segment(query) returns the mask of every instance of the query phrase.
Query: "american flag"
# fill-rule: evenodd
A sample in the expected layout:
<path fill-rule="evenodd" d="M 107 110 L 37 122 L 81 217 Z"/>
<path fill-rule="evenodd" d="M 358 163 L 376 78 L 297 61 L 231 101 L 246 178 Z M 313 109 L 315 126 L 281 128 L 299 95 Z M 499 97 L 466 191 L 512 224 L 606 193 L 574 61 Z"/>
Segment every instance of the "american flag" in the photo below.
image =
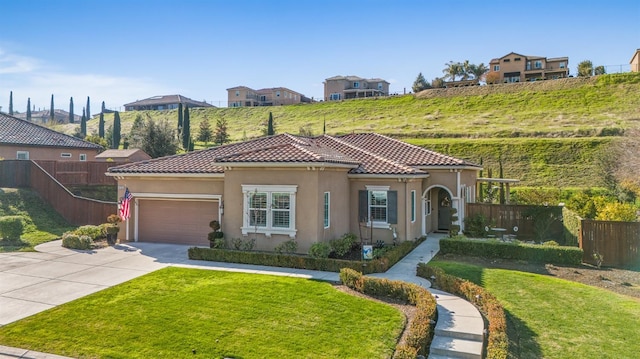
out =
<path fill-rule="evenodd" d="M 131 191 L 130 193 L 127 187 L 125 191 L 120 208 L 120 216 L 123 221 L 126 221 L 130 216 L 130 202 L 133 197 L 131 193 Z"/>

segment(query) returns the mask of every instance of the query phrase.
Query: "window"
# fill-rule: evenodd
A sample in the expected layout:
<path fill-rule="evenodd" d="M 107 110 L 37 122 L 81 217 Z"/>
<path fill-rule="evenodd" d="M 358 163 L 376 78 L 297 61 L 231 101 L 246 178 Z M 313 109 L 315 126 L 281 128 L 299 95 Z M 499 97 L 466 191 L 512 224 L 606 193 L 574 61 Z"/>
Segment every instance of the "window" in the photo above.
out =
<path fill-rule="evenodd" d="M 503 62 L 508 63 L 506 62 L 510 62 L 510 59 L 503 59 Z"/>
<path fill-rule="evenodd" d="M 85 154 L 80 154 L 79 156 L 79 160 L 82 161 L 86 161 L 87 159 L 87 155 Z"/>
<path fill-rule="evenodd" d="M 353 84 L 353 88 L 358 88 L 360 87 L 360 83 L 358 82 L 354 82 Z"/>
<path fill-rule="evenodd" d="M 72 154 L 70 153 L 61 153 L 61 157 L 64 158 L 71 158 L 72 156 Z"/>
<path fill-rule="evenodd" d="M 330 96 L 330 100 L 340 100 L 341 98 L 341 94 L 339 93 L 332 93 Z"/>
<path fill-rule="evenodd" d="M 236 97 L 240 96 L 240 91 L 236 90 L 238 91 L 235 91 L 235 95 Z"/>
<path fill-rule="evenodd" d="M 377 85 L 378 90 L 383 90 L 383 85 L 380 81 Z"/>
<path fill-rule="evenodd" d="M 324 228 L 329 228 L 330 226 L 330 192 L 324 192 L 324 217 L 323 215 L 324 221 Z"/>
<path fill-rule="evenodd" d="M 397 191 L 389 191 L 387 186 L 367 186 L 367 190 L 359 190 L 359 221 L 367 223 L 379 228 L 388 228 L 390 224 L 397 224 Z"/>
<path fill-rule="evenodd" d="M 236 102 L 231 102 L 230 106 L 233 107 L 240 107 L 242 106 L 242 102 L 238 102 L 240 101 Z"/>
<path fill-rule="evenodd" d="M 527 61 L 526 64 L 526 68 L 527 72 L 529 70 L 531 70 L 531 61 Z"/>
<path fill-rule="evenodd" d="M 244 197 L 244 217 L 242 230 L 242 234 L 246 235 L 250 233 L 262 233 L 269 237 L 273 234 L 285 234 L 294 239 L 296 233 L 295 224 L 295 202 L 297 186 L 246 185 L 242 185 Z"/>
<path fill-rule="evenodd" d="M 276 91 L 276 97 L 280 97 L 280 91 Z"/>
<path fill-rule="evenodd" d="M 542 67 L 542 61 L 535 61 L 534 66 L 537 69 L 541 69 Z"/>
<path fill-rule="evenodd" d="M 559 64 L 559 68 L 564 69 L 566 66 L 565 62 L 560 62 Z"/>
<path fill-rule="evenodd" d="M 498 65 L 494 65 L 493 67 L 493 71 L 500 71 L 500 66 Z"/>
<path fill-rule="evenodd" d="M 16 159 L 21 160 L 29 160 L 29 152 L 27 151 L 17 151 L 17 154 Z"/>
<path fill-rule="evenodd" d="M 412 223 L 416 221 L 416 192 L 417 191 L 413 190 L 411 192 L 411 221 Z"/>
<path fill-rule="evenodd" d="M 521 61 L 521 58 L 519 57 L 515 58 L 514 57 L 514 61 Z"/>

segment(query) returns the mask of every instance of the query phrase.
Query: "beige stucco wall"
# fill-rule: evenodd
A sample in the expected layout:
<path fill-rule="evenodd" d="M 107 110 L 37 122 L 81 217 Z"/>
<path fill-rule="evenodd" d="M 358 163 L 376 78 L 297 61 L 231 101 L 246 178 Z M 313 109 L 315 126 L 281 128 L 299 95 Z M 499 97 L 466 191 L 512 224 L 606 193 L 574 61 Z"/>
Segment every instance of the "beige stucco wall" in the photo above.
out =
<path fill-rule="evenodd" d="M 349 193 L 350 187 L 349 181 L 346 174 L 347 169 L 327 169 L 319 173 L 318 181 L 317 196 L 319 199 L 319 208 L 317 214 L 318 232 L 316 241 L 326 241 L 337 238 L 345 234 L 350 232 L 349 219 L 349 213 L 352 206 Z M 324 228 L 324 192 L 330 192 L 330 227 Z"/>
<path fill-rule="evenodd" d="M 631 60 L 630 62 L 631 72 L 640 72 L 640 50 L 638 50 L 634 55 Z"/>
<path fill-rule="evenodd" d="M 17 151 L 29 151 L 29 160 L 43 160 L 66 161 L 80 161 L 80 154 L 86 154 L 86 161 L 94 161 L 95 157 L 98 153 L 98 150 L 94 149 L 59 148 L 55 147 L 44 147 L 22 146 L 0 145 L 0 158 L 8 160 L 13 160 L 17 159 Z M 61 153 L 70 153 L 72 157 L 61 157 Z"/>
<path fill-rule="evenodd" d="M 249 88 L 245 87 L 237 87 L 239 88 L 228 89 L 228 106 L 232 108 L 232 103 L 236 102 L 240 102 L 240 107 L 245 107 L 247 106 L 246 102 L 250 102 L 252 107 L 258 100 L 257 93 L 253 90 Z"/>

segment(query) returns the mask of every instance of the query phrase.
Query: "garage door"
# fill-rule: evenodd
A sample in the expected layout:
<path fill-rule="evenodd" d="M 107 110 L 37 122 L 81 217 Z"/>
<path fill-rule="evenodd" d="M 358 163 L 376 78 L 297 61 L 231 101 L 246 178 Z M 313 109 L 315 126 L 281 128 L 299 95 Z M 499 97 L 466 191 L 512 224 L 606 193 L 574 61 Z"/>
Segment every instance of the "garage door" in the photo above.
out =
<path fill-rule="evenodd" d="M 138 217 L 138 241 L 172 243 L 209 246 L 207 236 L 210 231 L 209 222 L 218 218 L 218 201 L 157 200 L 148 199 L 140 199 Z"/>

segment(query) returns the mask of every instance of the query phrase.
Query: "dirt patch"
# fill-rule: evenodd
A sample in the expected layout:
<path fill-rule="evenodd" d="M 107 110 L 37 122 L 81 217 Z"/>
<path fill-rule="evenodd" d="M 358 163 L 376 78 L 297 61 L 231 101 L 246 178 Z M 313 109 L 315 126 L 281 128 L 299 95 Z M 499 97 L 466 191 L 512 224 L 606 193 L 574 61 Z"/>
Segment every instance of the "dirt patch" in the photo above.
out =
<path fill-rule="evenodd" d="M 570 266 L 547 264 L 532 263 L 521 261 L 517 261 L 498 259 L 486 259 L 476 257 L 446 254 L 438 257 L 437 258 L 468 263 L 488 268 L 494 268 L 515 270 L 551 276 L 584 284 L 608 290 L 616 293 L 638 298 L 640 301 L 640 271 L 629 270 L 613 268 L 604 268 L 598 269 L 597 267 L 585 264 L 580 266 Z"/>

